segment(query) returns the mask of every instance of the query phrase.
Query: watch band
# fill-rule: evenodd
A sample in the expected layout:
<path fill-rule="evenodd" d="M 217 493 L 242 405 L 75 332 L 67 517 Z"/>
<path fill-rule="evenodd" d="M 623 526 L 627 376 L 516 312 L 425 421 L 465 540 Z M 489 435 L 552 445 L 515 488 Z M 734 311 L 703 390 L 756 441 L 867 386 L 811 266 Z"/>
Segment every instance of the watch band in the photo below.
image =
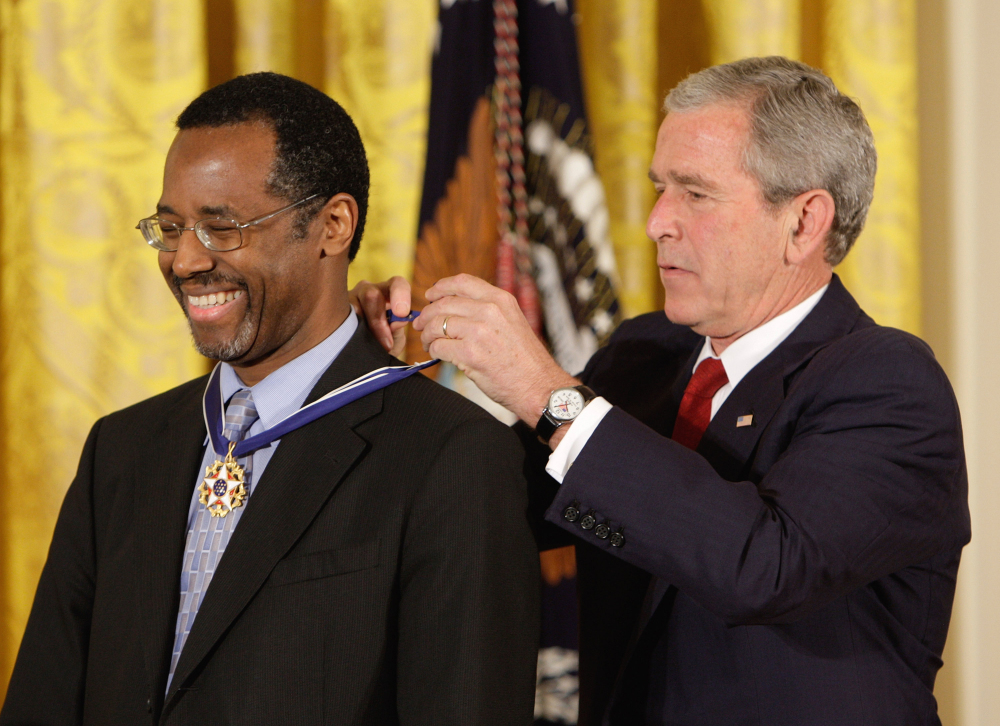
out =
<path fill-rule="evenodd" d="M 547 404 L 543 410 L 542 414 L 537 423 L 535 429 L 536 434 L 543 442 L 548 443 L 555 431 L 562 426 L 572 422 L 576 418 L 560 420 L 555 418 L 550 412 Z M 596 397 L 596 393 L 591 389 L 584 385 L 570 387 L 580 392 L 584 399 L 583 409 Z M 554 392 L 563 389 L 555 389 Z"/>

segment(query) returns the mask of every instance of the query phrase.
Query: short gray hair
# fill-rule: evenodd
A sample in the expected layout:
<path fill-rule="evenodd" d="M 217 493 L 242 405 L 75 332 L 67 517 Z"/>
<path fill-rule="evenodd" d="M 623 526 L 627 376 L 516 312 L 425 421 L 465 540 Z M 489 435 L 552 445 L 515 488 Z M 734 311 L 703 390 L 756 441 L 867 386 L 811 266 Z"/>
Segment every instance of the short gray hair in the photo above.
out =
<path fill-rule="evenodd" d="M 841 93 L 827 76 L 810 66 L 778 56 L 747 59 L 711 67 L 687 77 L 668 94 L 663 105 L 666 113 L 692 111 L 715 103 L 748 103 L 751 129 L 743 160 L 744 169 L 757 180 L 765 200 L 776 207 L 813 188 L 829 191 L 835 203 L 835 213 L 824 256 L 832 266 L 843 260 L 863 228 L 873 195 L 877 158 L 872 133 L 858 103 Z"/>

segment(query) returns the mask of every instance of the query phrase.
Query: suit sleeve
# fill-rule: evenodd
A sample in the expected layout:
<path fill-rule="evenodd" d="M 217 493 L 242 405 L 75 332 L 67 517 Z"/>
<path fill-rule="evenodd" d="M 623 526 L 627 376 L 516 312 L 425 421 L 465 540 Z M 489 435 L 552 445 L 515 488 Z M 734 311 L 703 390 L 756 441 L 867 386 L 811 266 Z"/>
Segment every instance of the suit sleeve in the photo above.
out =
<path fill-rule="evenodd" d="M 540 440 L 534 430 L 522 421 L 518 420 L 512 427 L 520 440 L 524 451 L 524 463 L 523 472 L 528 486 L 529 508 L 529 518 L 539 551 L 542 551 L 574 545 L 577 541 L 570 534 L 555 526 L 545 520 L 545 512 L 551 505 L 560 487 L 560 483 L 547 473 L 546 468 L 552 449 Z M 584 371 L 575 376 L 585 382 L 593 378 L 594 372 L 600 369 L 606 358 L 608 346 L 598 350 L 590 359 Z"/>
<path fill-rule="evenodd" d="M 437 456 L 425 486 L 409 515 L 400 576 L 398 679 L 398 710 L 401 725 L 456 726 L 531 724 L 539 632 L 539 561 L 526 513 L 527 501 L 521 469 L 523 453 L 514 434 L 496 421 L 482 420 L 457 427 Z"/>
<path fill-rule="evenodd" d="M 888 338 L 875 332 L 831 354 L 797 378 L 783 405 L 799 407 L 764 430 L 759 447 L 779 446 L 779 451 L 757 453 L 775 461 L 758 482 L 726 482 L 702 456 L 658 434 L 616 407 L 609 413 L 571 469 L 546 516 L 549 520 L 670 583 L 732 625 L 791 622 L 849 591 L 950 549 L 960 548 L 969 538 L 965 465 L 957 406 L 943 372 L 920 341 L 899 335 Z M 625 528 L 625 545 L 617 549 L 564 519 L 563 512 L 574 501 L 581 511 L 595 510 L 595 518 Z"/>
<path fill-rule="evenodd" d="M 85 445 L 77 473 L 64 500 L 10 682 L 0 719 L 2 726 L 29 724 L 33 726 L 78 724 L 82 722 L 84 690 L 95 585 L 96 566 L 92 487 L 95 450 L 101 421 L 92 428 Z"/>

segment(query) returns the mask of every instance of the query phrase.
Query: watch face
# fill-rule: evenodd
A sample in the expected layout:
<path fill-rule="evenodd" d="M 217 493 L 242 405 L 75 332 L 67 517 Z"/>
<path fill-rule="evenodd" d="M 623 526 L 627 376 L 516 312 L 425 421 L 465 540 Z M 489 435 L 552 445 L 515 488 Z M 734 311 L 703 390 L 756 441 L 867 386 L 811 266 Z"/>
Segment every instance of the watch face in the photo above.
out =
<path fill-rule="evenodd" d="M 581 412 L 584 408 L 585 402 L 584 396 L 577 390 L 573 388 L 563 388 L 553 392 L 549 398 L 548 409 L 553 418 L 562 421 L 567 421 L 575 419 Z"/>

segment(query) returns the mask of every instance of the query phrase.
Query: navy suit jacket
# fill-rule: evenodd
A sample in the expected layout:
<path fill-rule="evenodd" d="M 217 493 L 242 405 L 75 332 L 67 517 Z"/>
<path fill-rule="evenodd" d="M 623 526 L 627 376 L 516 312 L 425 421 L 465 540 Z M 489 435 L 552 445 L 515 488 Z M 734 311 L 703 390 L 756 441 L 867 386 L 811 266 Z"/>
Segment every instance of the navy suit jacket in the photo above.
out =
<path fill-rule="evenodd" d="M 669 439 L 682 395 L 704 338 L 656 313 L 625 323 L 589 363 L 581 379 L 615 405 L 596 430 L 559 488 L 541 472 L 546 452 L 536 448 L 529 463 L 536 493 L 548 485 L 555 496 L 544 517 L 577 537 L 581 607 L 581 724 L 871 725 L 939 723 L 932 693 L 949 621 L 961 548 L 970 538 L 966 472 L 958 408 L 949 384 L 927 345 L 907 333 L 875 325 L 835 277 L 823 298 L 792 334 L 741 381 L 715 415 L 696 453 Z M 752 425 L 736 426 L 738 417 L 752 414 Z"/>

